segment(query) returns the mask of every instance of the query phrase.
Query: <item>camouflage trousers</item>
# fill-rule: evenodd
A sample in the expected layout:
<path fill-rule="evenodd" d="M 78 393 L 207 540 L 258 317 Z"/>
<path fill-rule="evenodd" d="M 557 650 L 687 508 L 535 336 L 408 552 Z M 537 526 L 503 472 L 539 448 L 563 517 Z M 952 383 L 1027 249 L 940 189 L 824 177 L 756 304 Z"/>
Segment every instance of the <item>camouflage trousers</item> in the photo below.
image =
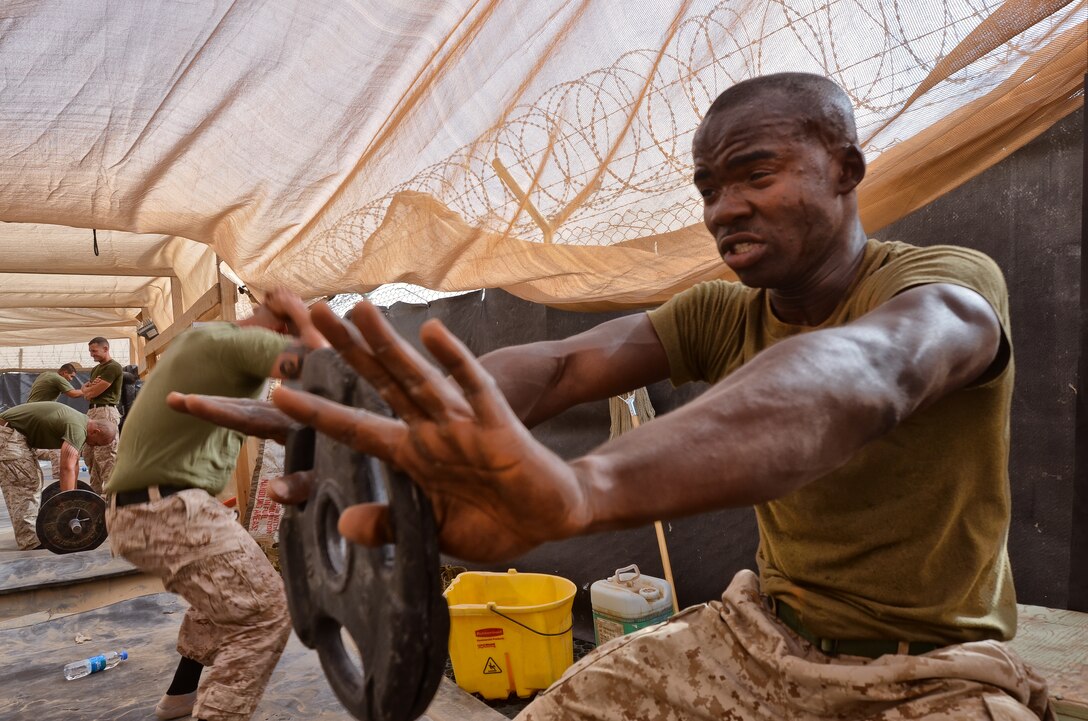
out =
<path fill-rule="evenodd" d="M 222 721 L 247 719 L 252 715 L 286 643 L 291 629 L 283 582 L 251 536 L 232 517 L 230 511 L 203 490 L 187 490 L 161 499 L 152 487 L 151 502 L 116 507 L 113 496 L 106 516 L 112 552 L 127 559 L 141 570 L 161 577 L 167 590 L 182 596 L 190 604 L 179 630 L 177 651 L 205 666 L 192 718 Z"/>
<path fill-rule="evenodd" d="M 760 594 L 757 576 L 750 571 L 739 572 L 720 601 L 689 608 L 666 622 L 611 641 L 579 661 L 517 717 L 517 721 L 654 719 L 658 721 L 705 720 L 757 721 L 850 719 L 860 721 L 900 721 L 925 718 L 929 721 L 1053 721 L 1044 681 L 1003 643 L 988 641 L 949 646 L 921 656 L 886 655 L 874 660 L 855 656 L 826 656 L 779 621 L 770 610 L 768 600 Z"/>
<path fill-rule="evenodd" d="M 85 445 L 82 454 L 90 475 L 90 484 L 97 493 L 102 494 L 104 486 L 109 480 L 116 462 L 118 438 L 116 436 L 109 445 L 97 446 Z M 90 420 L 108 421 L 116 425 L 120 422 L 120 413 L 115 406 L 89 408 L 87 415 Z"/>
<path fill-rule="evenodd" d="M 0 425 L 0 485 L 12 524 L 17 545 L 22 550 L 32 549 L 40 544 L 36 532 L 36 523 L 44 479 L 34 451 L 27 445 L 26 438 L 12 427 Z"/>

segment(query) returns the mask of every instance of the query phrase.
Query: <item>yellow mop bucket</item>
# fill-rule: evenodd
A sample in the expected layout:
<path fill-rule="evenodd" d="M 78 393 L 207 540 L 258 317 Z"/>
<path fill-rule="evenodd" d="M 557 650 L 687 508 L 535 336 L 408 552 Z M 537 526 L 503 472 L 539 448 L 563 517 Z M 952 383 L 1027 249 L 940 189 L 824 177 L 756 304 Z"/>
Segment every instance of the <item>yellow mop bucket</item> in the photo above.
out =
<path fill-rule="evenodd" d="M 508 573 L 464 572 L 457 576 L 445 592 L 451 618 L 449 652 L 457 685 L 466 691 L 479 693 L 486 699 L 506 699 L 512 691 L 523 698 L 550 686 L 573 662 L 572 617 L 571 610 L 576 587 L 572 581 L 554 575 L 530 573 L 520 574 L 511 569 Z"/>

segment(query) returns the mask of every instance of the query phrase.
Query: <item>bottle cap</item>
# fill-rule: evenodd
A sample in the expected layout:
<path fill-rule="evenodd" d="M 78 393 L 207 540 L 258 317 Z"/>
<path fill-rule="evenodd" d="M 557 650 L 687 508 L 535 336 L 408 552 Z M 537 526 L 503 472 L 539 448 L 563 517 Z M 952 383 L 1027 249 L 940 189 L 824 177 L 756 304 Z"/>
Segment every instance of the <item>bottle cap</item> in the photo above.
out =
<path fill-rule="evenodd" d="M 119 655 L 122 660 L 127 660 L 128 658 L 128 654 L 126 650 L 122 650 Z"/>

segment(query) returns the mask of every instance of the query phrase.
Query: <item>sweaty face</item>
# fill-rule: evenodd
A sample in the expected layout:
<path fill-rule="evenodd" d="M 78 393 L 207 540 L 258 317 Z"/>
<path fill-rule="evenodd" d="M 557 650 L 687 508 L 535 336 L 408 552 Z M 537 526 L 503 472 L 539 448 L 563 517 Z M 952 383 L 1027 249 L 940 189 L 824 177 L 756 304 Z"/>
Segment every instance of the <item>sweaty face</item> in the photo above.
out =
<path fill-rule="evenodd" d="M 748 287 L 802 290 L 818 283 L 823 271 L 836 252 L 836 239 L 843 225 L 844 211 L 836 186 L 837 164 L 823 143 L 805 131 L 796 116 L 764 107 L 741 106 L 714 113 L 702 122 L 693 144 L 694 182 L 704 201 L 704 222 L 716 240 L 718 250 L 724 261 Z"/>
<path fill-rule="evenodd" d="M 88 347 L 91 358 L 97 362 L 102 362 L 106 359 L 108 350 L 105 347 L 94 344 L 89 344 Z"/>

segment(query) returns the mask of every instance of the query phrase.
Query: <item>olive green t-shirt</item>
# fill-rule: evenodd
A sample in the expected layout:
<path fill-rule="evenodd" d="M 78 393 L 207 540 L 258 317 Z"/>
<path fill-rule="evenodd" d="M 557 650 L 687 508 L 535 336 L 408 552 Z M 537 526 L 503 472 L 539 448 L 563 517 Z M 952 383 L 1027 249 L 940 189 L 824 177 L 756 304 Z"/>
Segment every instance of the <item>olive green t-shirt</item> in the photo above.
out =
<path fill-rule="evenodd" d="M 127 417 L 118 448 L 117 462 L 106 488 L 109 493 L 144 489 L 155 484 L 201 488 L 214 495 L 224 488 L 235 466 L 244 435 L 168 408 L 165 398 L 171 391 L 234 397 L 256 397 L 271 371 L 273 363 L 290 341 L 287 337 L 259 327 L 239 327 L 229 323 L 212 323 L 195 327 L 177 337 L 149 376 Z"/>
<path fill-rule="evenodd" d="M 119 404 L 123 379 L 123 368 L 116 360 L 112 359 L 106 362 L 98 364 L 90 373 L 90 381 L 100 378 L 111 384 L 105 391 L 89 401 L 91 406 L 111 406 Z"/>
<path fill-rule="evenodd" d="M 1012 638 L 1016 625 L 1015 597 L 1006 544 L 1010 520 L 1010 493 L 1008 476 L 1009 416 L 1013 379 L 1007 292 L 1001 272 L 989 257 L 969 249 L 947 246 L 921 248 L 899 243 L 869 240 L 857 280 L 833 315 L 818 328 L 783 324 L 772 312 L 767 292 L 724 281 L 701 283 L 648 314 L 668 354 L 673 383 L 697 380 L 717 382 L 773 344 L 792 335 L 848 324 L 908 288 L 931 283 L 948 283 L 973 289 L 989 302 L 1003 327 L 1002 352 L 981 380 L 904 419 L 894 430 L 867 444 L 847 464 L 782 498 L 756 506 L 761 545 L 757 557 L 763 591 L 795 608 L 807 629 L 822 638 L 911 640 L 945 643 Z"/>
<path fill-rule="evenodd" d="M 44 371 L 37 377 L 31 387 L 27 403 L 46 401 L 56 401 L 61 394 L 73 390 L 73 385 L 56 371 Z"/>
<path fill-rule="evenodd" d="M 65 440 L 77 450 L 81 450 L 86 442 L 88 417 L 66 405 L 51 401 L 20 404 L 0 413 L 0 418 L 17 431 L 26 437 L 27 443 L 31 448 L 44 449 L 61 449 Z"/>

